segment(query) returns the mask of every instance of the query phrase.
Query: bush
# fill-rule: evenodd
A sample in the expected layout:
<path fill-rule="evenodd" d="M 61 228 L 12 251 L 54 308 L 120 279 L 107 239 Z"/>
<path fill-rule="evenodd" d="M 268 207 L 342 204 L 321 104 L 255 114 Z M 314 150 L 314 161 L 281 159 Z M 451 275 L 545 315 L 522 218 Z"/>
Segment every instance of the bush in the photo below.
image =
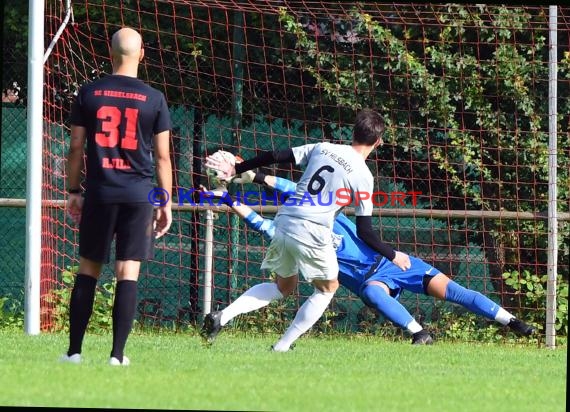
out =
<path fill-rule="evenodd" d="M 547 275 L 540 276 L 533 274 L 527 270 L 523 270 L 521 274 L 517 271 L 505 272 L 503 276 L 505 283 L 514 289 L 516 297 L 521 300 L 519 317 L 524 320 L 534 324 L 544 333 L 546 325 L 546 310 L 536 310 L 546 308 Z M 557 334 L 568 337 L 568 281 L 564 280 L 561 275 L 558 275 L 556 286 L 556 316 L 555 327 Z"/>
<path fill-rule="evenodd" d="M 61 274 L 62 287 L 51 291 L 45 298 L 49 306 L 46 310 L 53 324 L 53 331 L 69 331 L 69 317 L 68 312 L 71 293 L 78 266 L 67 267 Z M 112 330 L 112 313 L 113 299 L 115 287 L 115 281 L 97 286 L 93 308 L 93 312 L 91 316 L 87 331 L 90 332 L 107 332 Z"/>
<path fill-rule="evenodd" d="M 5 329 L 22 329 L 24 324 L 24 309 L 21 301 L 11 296 L 7 296 L 5 297 L 0 297 L 0 328 Z"/>

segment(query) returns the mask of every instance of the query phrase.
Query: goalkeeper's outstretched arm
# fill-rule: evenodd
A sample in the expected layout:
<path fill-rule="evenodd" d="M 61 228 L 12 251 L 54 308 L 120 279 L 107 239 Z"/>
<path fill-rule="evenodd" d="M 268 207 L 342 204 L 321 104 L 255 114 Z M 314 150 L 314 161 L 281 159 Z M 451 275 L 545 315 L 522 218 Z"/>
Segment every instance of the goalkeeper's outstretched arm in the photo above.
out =
<path fill-rule="evenodd" d="M 239 183 L 243 184 L 250 183 L 256 183 L 274 189 L 279 192 L 293 194 L 296 190 L 297 184 L 290 180 L 280 177 L 271 175 L 267 175 L 262 172 L 246 171 L 237 177 L 232 179 L 232 183 Z"/>
<path fill-rule="evenodd" d="M 242 218 L 249 227 L 262 234 L 266 239 L 271 240 L 273 237 L 275 229 L 273 220 L 264 218 L 258 214 L 248 206 L 240 204 L 238 205 L 232 204 L 231 206 L 238 216 Z M 282 193 L 294 193 L 296 189 L 296 183 L 284 178 L 271 175 L 266 175 L 261 172 L 255 172 L 249 171 L 242 174 L 241 182 L 244 183 L 254 182 L 274 189 Z"/>
<path fill-rule="evenodd" d="M 272 240 L 275 230 L 273 220 L 264 218 L 248 206 L 240 203 L 236 204 L 228 193 L 218 193 L 213 191 L 204 193 L 209 193 L 214 197 L 220 197 L 223 203 L 230 207 L 246 224 L 246 225 L 264 236 L 268 240 Z M 296 183 L 281 177 L 270 175 L 266 175 L 261 172 L 256 172 L 249 171 L 242 173 L 240 177 L 233 181 L 237 183 L 248 183 L 252 182 L 272 188 L 282 193 L 294 193 L 296 189 Z"/>
<path fill-rule="evenodd" d="M 282 193 L 295 193 L 297 184 L 290 180 L 280 177 L 271 175 L 267 175 L 263 173 L 258 171 L 253 174 L 252 179 L 253 182 L 272 188 Z"/>
<path fill-rule="evenodd" d="M 204 190 L 203 193 L 207 196 L 219 198 L 221 202 L 231 208 L 247 225 L 249 227 L 261 234 L 268 240 L 272 240 L 275 230 L 273 219 L 268 219 L 264 218 L 248 206 L 241 203 L 236 203 L 227 192 L 217 191 L 208 191 Z"/>
<path fill-rule="evenodd" d="M 246 224 L 246 225 L 264 236 L 266 239 L 271 240 L 273 237 L 275 230 L 274 223 L 272 219 L 268 219 L 264 218 L 248 206 L 247 205 L 239 204 L 232 203 L 231 207 L 234 211 Z"/>
<path fill-rule="evenodd" d="M 267 240 L 271 240 L 273 237 L 275 232 L 275 228 L 273 220 L 264 218 L 254 211 L 250 209 L 250 213 L 245 216 L 241 216 L 247 225 L 249 227 L 255 230 L 263 235 Z M 235 207 L 244 208 L 248 208 L 250 207 L 240 205 Z"/>

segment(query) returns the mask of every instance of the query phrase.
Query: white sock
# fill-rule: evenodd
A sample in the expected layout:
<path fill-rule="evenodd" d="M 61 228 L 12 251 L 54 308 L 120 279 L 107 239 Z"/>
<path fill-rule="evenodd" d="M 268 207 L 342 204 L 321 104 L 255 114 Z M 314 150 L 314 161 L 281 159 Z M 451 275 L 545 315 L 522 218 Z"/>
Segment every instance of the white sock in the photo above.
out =
<path fill-rule="evenodd" d="M 292 323 L 281 338 L 273 347 L 273 351 L 283 352 L 288 351 L 292 343 L 300 337 L 304 333 L 311 328 L 322 315 L 332 299 L 334 295 L 334 292 L 322 292 L 315 289 L 315 291 L 303 304 L 299 309 Z"/>
<path fill-rule="evenodd" d="M 220 320 L 222 326 L 226 325 L 229 321 L 238 315 L 256 310 L 268 305 L 271 301 L 283 298 L 283 296 L 279 290 L 276 283 L 270 282 L 272 283 L 262 283 L 252 287 L 246 291 L 226 308 L 222 310 L 222 314 Z"/>
<path fill-rule="evenodd" d="M 507 325 L 514 316 L 503 308 L 499 308 L 499 309 L 495 316 L 495 320 L 501 324 L 503 325 Z"/>
<path fill-rule="evenodd" d="M 423 328 L 417 321 L 413 320 L 406 325 L 406 327 L 410 333 L 414 334 L 422 330 L 423 330 Z"/>

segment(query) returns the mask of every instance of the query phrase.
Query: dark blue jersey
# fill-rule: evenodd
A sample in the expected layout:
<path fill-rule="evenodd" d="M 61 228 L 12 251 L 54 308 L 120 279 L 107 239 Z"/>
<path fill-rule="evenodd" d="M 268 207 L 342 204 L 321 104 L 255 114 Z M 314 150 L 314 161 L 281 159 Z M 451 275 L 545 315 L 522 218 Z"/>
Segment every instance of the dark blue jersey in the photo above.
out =
<path fill-rule="evenodd" d="M 85 195 L 102 203 L 147 202 L 148 194 L 153 187 L 154 163 L 152 153 L 154 135 L 171 129 L 171 120 L 166 101 L 162 93 L 136 78 L 120 75 L 109 75 L 81 87 L 72 107 L 70 124 L 86 128 L 87 148 Z"/>

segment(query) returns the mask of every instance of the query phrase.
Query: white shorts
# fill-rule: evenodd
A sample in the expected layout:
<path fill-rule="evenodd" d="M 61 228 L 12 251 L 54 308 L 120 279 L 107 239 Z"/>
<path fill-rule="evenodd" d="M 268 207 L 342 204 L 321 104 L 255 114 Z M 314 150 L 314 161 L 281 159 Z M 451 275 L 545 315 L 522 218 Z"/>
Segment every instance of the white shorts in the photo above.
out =
<path fill-rule="evenodd" d="M 277 226 L 275 234 L 268 248 L 260 269 L 268 270 L 282 277 L 288 277 L 296 275 L 300 272 L 306 281 L 310 282 L 313 280 L 333 280 L 338 278 L 338 273 L 339 269 L 335 250 L 333 246 L 330 231 L 322 226 L 318 225 L 313 225 L 316 227 L 311 228 L 310 242 L 305 242 L 296 237 L 292 237 Z M 321 240 L 318 245 L 315 245 L 315 238 Z M 317 234 L 315 231 L 322 232 Z"/>

